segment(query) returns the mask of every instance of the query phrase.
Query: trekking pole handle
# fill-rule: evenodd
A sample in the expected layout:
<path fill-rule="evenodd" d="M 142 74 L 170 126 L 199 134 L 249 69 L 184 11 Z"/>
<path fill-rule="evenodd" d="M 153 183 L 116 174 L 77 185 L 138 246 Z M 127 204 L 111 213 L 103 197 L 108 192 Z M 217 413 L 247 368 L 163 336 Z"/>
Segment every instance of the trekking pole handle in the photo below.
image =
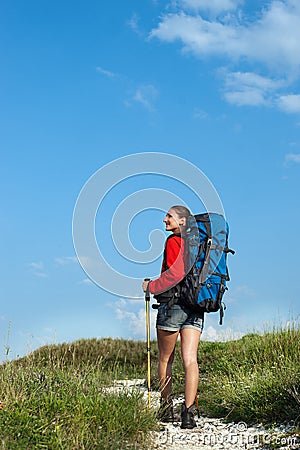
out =
<path fill-rule="evenodd" d="M 145 299 L 146 301 L 150 301 L 149 285 L 150 284 L 148 283 L 145 295 Z M 148 281 L 149 282 L 150 280 L 150 278 L 145 278 L 144 281 Z"/>

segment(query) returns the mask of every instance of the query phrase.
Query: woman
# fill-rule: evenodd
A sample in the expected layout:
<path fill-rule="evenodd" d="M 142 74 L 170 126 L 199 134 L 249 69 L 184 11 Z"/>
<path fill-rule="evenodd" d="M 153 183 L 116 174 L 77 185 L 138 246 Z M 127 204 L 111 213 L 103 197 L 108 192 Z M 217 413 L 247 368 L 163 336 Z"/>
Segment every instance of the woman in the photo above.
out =
<path fill-rule="evenodd" d="M 174 358 L 176 342 L 179 335 L 181 342 L 181 352 L 185 374 L 185 400 L 181 410 L 181 428 L 194 428 L 196 424 L 193 413 L 195 408 L 194 403 L 197 392 L 199 375 L 197 356 L 198 346 L 204 322 L 204 316 L 191 310 L 184 305 L 180 296 L 180 286 L 178 285 L 185 275 L 184 256 L 184 235 L 187 219 L 192 214 L 185 206 L 174 206 L 169 209 L 164 220 L 166 230 L 172 233 L 166 241 L 161 274 L 156 280 L 144 281 L 142 286 L 145 293 L 148 288 L 160 304 L 156 322 L 159 357 L 158 374 L 161 385 L 161 406 L 159 412 L 160 420 L 171 423 L 174 419 L 172 401 L 172 366 Z"/>

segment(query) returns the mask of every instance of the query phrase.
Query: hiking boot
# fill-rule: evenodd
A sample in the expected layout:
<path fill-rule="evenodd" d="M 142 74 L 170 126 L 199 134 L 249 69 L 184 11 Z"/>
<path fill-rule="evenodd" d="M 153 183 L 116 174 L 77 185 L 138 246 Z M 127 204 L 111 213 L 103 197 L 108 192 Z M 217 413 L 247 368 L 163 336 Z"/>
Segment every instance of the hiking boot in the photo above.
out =
<path fill-rule="evenodd" d="M 163 399 L 161 399 L 160 408 L 159 406 L 158 415 L 157 414 L 158 418 L 161 422 L 163 422 L 167 423 L 174 422 L 174 416 L 173 405 L 172 401 L 167 401 Z"/>
<path fill-rule="evenodd" d="M 186 406 L 184 402 L 181 409 L 181 422 L 182 420 L 181 427 L 183 429 L 191 429 L 197 426 L 194 417 L 194 413 L 195 407 L 196 406 L 192 405 L 188 408 Z"/>

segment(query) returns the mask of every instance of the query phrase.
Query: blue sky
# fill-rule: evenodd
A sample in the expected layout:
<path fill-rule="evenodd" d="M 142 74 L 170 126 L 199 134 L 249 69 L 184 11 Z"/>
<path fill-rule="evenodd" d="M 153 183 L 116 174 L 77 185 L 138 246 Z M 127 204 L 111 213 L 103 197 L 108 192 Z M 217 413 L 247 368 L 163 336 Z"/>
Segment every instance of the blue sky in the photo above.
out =
<path fill-rule="evenodd" d="M 46 343 L 56 343 L 83 338 L 106 336 L 143 339 L 145 334 L 144 301 L 110 293 L 91 282 L 77 260 L 72 237 L 72 217 L 77 198 L 84 185 L 97 171 L 119 158 L 140 153 L 154 152 L 179 157 L 198 167 L 208 178 L 220 196 L 231 230 L 230 242 L 237 255 L 228 259 L 232 279 L 225 297 L 227 308 L 224 325 L 219 327 L 217 314 L 207 317 L 204 339 L 221 339 L 297 319 L 300 313 L 298 288 L 300 247 L 298 238 L 300 149 L 300 6 L 298 0 L 274 1 L 210 0 L 100 2 L 14 1 L 3 0 L 0 8 L 1 62 L 1 213 L 0 355 L 3 360 L 8 346 L 10 358 L 24 354 Z M 145 189 L 168 190 L 181 197 L 197 214 L 202 206 L 188 189 L 167 176 L 147 174 L 146 167 L 142 175 L 125 180 L 109 192 L 96 219 L 98 245 L 112 266 L 129 277 L 153 276 L 159 272 L 161 258 L 159 253 L 151 264 L 135 264 L 134 269 L 115 251 L 110 233 L 110 226 L 114 209 L 127 197 Z M 161 210 L 151 208 L 136 215 L 130 226 L 129 234 L 133 244 L 141 251 L 148 250 L 150 230 L 163 229 Z M 120 237 L 129 226 L 119 217 Z M 188 180 L 189 171 L 181 174 Z"/>

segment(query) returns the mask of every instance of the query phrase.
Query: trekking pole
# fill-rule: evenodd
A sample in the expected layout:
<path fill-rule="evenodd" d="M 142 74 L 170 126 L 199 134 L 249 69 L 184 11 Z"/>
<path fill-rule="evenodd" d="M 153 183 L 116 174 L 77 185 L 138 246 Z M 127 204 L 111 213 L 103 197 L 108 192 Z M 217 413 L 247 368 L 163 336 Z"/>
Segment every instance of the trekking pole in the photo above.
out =
<path fill-rule="evenodd" d="M 150 377 L 151 373 L 150 354 L 150 315 L 149 306 L 150 300 L 149 285 L 148 285 L 145 293 L 146 315 L 146 324 L 147 346 L 147 388 L 148 409 L 150 409 L 151 405 L 151 399 L 150 394 L 151 384 Z M 145 277 L 144 281 L 150 281 L 150 279 Z"/>
<path fill-rule="evenodd" d="M 199 404 L 199 397 L 198 392 L 197 392 L 195 400 L 195 406 L 198 416 L 199 420 L 200 419 Z"/>

